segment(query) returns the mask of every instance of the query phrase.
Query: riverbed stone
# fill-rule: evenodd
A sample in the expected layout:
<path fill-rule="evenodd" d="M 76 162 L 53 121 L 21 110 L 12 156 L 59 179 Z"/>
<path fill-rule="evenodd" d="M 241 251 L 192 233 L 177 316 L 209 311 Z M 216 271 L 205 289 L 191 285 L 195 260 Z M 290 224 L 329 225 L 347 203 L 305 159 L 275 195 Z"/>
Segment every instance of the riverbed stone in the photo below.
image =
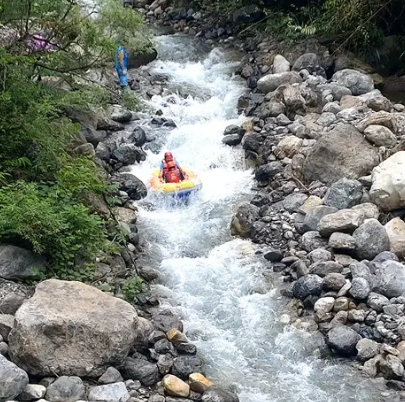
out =
<path fill-rule="evenodd" d="M 345 233 L 337 232 L 335 232 L 331 234 L 328 245 L 334 249 L 341 250 L 355 250 L 356 248 L 356 242 L 354 238 L 350 235 Z"/>
<path fill-rule="evenodd" d="M 157 365 L 146 360 L 138 358 L 134 358 L 128 357 L 125 361 L 119 368 L 119 370 L 125 380 L 136 380 L 140 381 L 142 385 L 150 386 L 158 382 L 159 374 Z"/>
<path fill-rule="evenodd" d="M 27 373 L 8 360 L 0 354 L 0 401 L 4 401 L 11 400 L 21 394 L 24 390 L 28 384 L 28 377 Z"/>
<path fill-rule="evenodd" d="M 109 367 L 105 372 L 97 381 L 101 384 L 109 384 L 121 382 L 123 381 L 123 379 L 120 373 L 117 369 L 113 367 Z"/>
<path fill-rule="evenodd" d="M 202 361 L 200 357 L 196 356 L 189 356 L 183 355 L 185 356 L 179 356 L 174 359 L 173 363 L 172 374 L 184 380 L 188 379 L 189 375 L 195 372 L 202 372 Z"/>
<path fill-rule="evenodd" d="M 42 256 L 36 254 L 29 250 L 12 245 L 4 245 L 0 245 L 0 278 L 12 280 L 21 279 L 36 279 L 40 278 L 41 273 L 45 271 L 46 267 L 46 259 Z"/>
<path fill-rule="evenodd" d="M 314 251 L 315 250 L 319 248 L 323 248 L 327 246 L 327 241 L 320 236 L 319 232 L 315 231 L 310 231 L 303 234 L 300 239 L 300 247 L 304 250 L 308 252 Z"/>
<path fill-rule="evenodd" d="M 311 295 L 317 296 L 321 294 L 322 290 L 322 278 L 317 275 L 309 274 L 301 277 L 294 283 L 293 288 L 293 296 L 299 299 L 303 300 L 307 297 Z"/>
<path fill-rule="evenodd" d="M 200 373 L 194 373 L 190 374 L 189 379 L 190 389 L 194 391 L 202 394 L 203 393 L 210 387 L 214 385 L 212 381 L 208 380 L 205 376 Z"/>
<path fill-rule="evenodd" d="M 299 192 L 294 192 L 294 193 L 287 195 L 283 200 L 283 206 L 286 211 L 293 213 L 293 212 L 297 212 L 307 199 L 308 197 L 307 195 Z"/>
<path fill-rule="evenodd" d="M 374 167 L 379 164 L 378 150 L 371 145 L 358 130 L 351 125 L 347 124 L 338 124 L 335 128 L 324 135 L 318 140 L 312 149 L 308 154 L 303 165 L 303 176 L 307 182 L 319 180 L 329 185 L 342 178 L 355 179 L 369 174 Z M 346 146 L 350 143 L 350 147 Z"/>
<path fill-rule="evenodd" d="M 332 76 L 332 80 L 337 82 L 340 85 L 345 87 L 349 89 L 353 95 L 361 95 L 369 92 L 374 89 L 374 84 L 372 78 L 368 75 L 362 73 L 358 71 L 351 69 L 345 69 L 338 71 Z"/>
<path fill-rule="evenodd" d="M 326 290 L 339 291 L 346 283 L 346 281 L 345 276 L 340 273 L 328 273 L 323 279 L 323 285 Z"/>
<path fill-rule="evenodd" d="M 349 308 L 349 299 L 346 297 L 342 297 L 344 296 L 340 297 L 339 297 L 335 300 L 333 310 L 335 312 L 343 311 L 347 311 Z"/>
<path fill-rule="evenodd" d="M 372 358 L 376 356 L 379 352 L 379 344 L 375 341 L 371 339 L 362 338 L 364 339 L 360 339 L 356 345 L 357 352 L 357 359 L 363 362 Z"/>
<path fill-rule="evenodd" d="M 324 206 L 317 206 L 308 212 L 305 216 L 302 227 L 305 232 L 318 230 L 318 226 L 320 221 L 324 216 L 334 213 L 338 211 L 338 209 L 334 207 Z"/>
<path fill-rule="evenodd" d="M 315 302 L 314 307 L 314 312 L 317 313 L 321 313 L 323 314 L 328 313 L 332 311 L 335 303 L 335 299 L 332 297 L 322 297 Z"/>
<path fill-rule="evenodd" d="M 266 94 L 275 90 L 282 84 L 291 83 L 289 84 L 297 83 L 301 83 L 302 79 L 300 75 L 296 72 L 281 72 L 283 73 L 268 74 L 260 78 L 257 83 L 257 87 L 260 92 Z"/>
<path fill-rule="evenodd" d="M 232 220 L 231 225 L 231 234 L 240 236 L 244 238 L 249 237 L 250 233 L 253 228 L 253 223 L 258 219 L 259 215 L 259 208 L 249 203 L 244 203 L 239 206 L 235 215 Z"/>
<path fill-rule="evenodd" d="M 404 374 L 404 367 L 400 359 L 396 356 L 391 355 L 387 355 L 386 358 L 381 360 L 379 364 L 379 369 L 385 379 L 401 379 Z"/>
<path fill-rule="evenodd" d="M 46 399 L 51 402 L 75 402 L 85 397 L 85 386 L 83 382 L 79 377 L 73 376 L 61 376 L 48 387 L 46 394 Z"/>
<path fill-rule="evenodd" d="M 15 325 L 9 336 L 10 355 L 13 361 L 32 375 L 65 375 L 100 376 L 111 365 L 122 362 L 137 338 L 141 336 L 138 327 L 138 317 L 134 308 L 128 303 L 80 282 L 51 279 L 40 283 L 36 288 L 34 296 L 23 304 L 15 315 Z M 104 320 L 107 315 L 109 320 Z"/>
<path fill-rule="evenodd" d="M 202 402 L 239 402 L 239 399 L 237 395 L 232 392 L 215 385 L 214 385 L 210 387 L 203 393 L 202 398 Z"/>
<path fill-rule="evenodd" d="M 162 384 L 166 394 L 176 397 L 181 397 L 185 398 L 189 396 L 190 390 L 190 386 L 179 378 L 173 375 L 167 375 L 162 379 Z"/>
<path fill-rule="evenodd" d="M 377 125 L 369 125 L 364 131 L 365 138 L 372 143 L 377 146 L 383 146 L 387 148 L 391 148 L 395 146 L 397 142 L 397 138 L 395 134 L 388 128 L 383 126 Z"/>
<path fill-rule="evenodd" d="M 381 265 L 376 273 L 379 292 L 388 298 L 397 297 L 405 293 L 405 269 L 404 265 L 398 262 L 390 260 L 388 260 L 381 263 Z"/>
<path fill-rule="evenodd" d="M 334 207 L 338 209 L 348 209 L 352 207 L 360 202 L 363 196 L 363 185 L 357 180 L 349 179 L 345 178 L 340 179 L 331 185 L 330 189 L 327 192 L 323 200 L 323 204 L 327 206 Z"/>
<path fill-rule="evenodd" d="M 390 251 L 396 255 L 400 257 L 405 257 L 405 222 L 401 218 L 397 217 L 392 219 L 384 226 L 389 239 L 390 245 Z"/>
<path fill-rule="evenodd" d="M 44 397 L 46 393 L 46 387 L 42 385 L 36 384 L 28 384 L 25 388 L 23 392 L 17 398 L 21 401 L 27 401 L 36 400 L 40 399 Z"/>
<path fill-rule="evenodd" d="M 97 386 L 90 388 L 88 396 L 88 400 L 92 401 L 105 402 L 126 402 L 130 399 L 130 395 L 128 392 L 124 382 L 115 383 Z"/>
<path fill-rule="evenodd" d="M 356 355 L 357 351 L 356 346 L 361 337 L 357 332 L 352 329 L 348 327 L 342 326 L 338 326 L 331 329 L 327 334 L 326 338 L 328 346 L 338 354 L 344 356 L 349 356 Z"/>
<path fill-rule="evenodd" d="M 350 294 L 356 299 L 361 300 L 366 300 L 371 290 L 370 286 L 368 282 L 365 278 L 359 277 L 352 279 L 352 285 L 350 290 Z"/>
<path fill-rule="evenodd" d="M 327 275 L 331 273 L 341 273 L 343 269 L 343 266 L 338 263 L 334 261 L 321 261 L 310 265 L 309 269 L 310 273 L 318 275 L 321 277 L 325 277 Z"/>
<path fill-rule="evenodd" d="M 274 74 L 281 73 L 289 72 L 290 70 L 290 63 L 281 55 L 276 55 L 273 62 L 273 72 Z"/>
<path fill-rule="evenodd" d="M 376 219 L 368 219 L 354 231 L 353 235 L 356 245 L 356 255 L 361 259 L 365 259 L 372 260 L 375 256 L 384 251 L 388 251 L 390 248 L 390 243 L 389 238 L 383 225 Z"/>
<path fill-rule="evenodd" d="M 388 305 L 390 303 L 388 298 L 383 295 L 382 295 L 378 293 L 372 292 L 368 295 L 367 304 L 368 306 L 374 310 L 378 312 L 382 312 L 383 311 L 383 307 Z"/>
<path fill-rule="evenodd" d="M 319 232 L 322 236 L 326 237 L 330 236 L 333 232 L 347 232 L 351 233 L 360 226 L 363 220 L 361 216 L 355 211 L 351 209 L 343 209 L 331 214 L 324 216 L 320 221 L 318 227 Z"/>

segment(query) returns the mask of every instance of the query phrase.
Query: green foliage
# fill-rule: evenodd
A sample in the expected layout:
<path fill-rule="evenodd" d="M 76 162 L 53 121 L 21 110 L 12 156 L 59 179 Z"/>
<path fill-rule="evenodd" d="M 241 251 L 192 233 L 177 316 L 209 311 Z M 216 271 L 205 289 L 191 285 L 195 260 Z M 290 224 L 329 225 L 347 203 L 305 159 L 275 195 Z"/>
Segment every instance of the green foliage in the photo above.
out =
<path fill-rule="evenodd" d="M 89 214 L 87 209 L 84 205 L 69 197 L 69 194 L 58 194 L 57 185 L 50 183 L 29 183 L 18 181 L 0 188 L 0 239 L 5 240 L 18 238 L 30 242 L 36 252 L 48 255 L 58 268 L 67 267 L 72 267 L 77 259 L 87 259 L 92 257 L 103 243 L 105 238 L 103 233 L 101 219 L 96 215 Z"/>
<path fill-rule="evenodd" d="M 122 291 L 124 295 L 126 300 L 129 302 L 133 302 L 136 296 L 144 291 L 145 286 L 144 282 L 141 278 L 136 276 L 126 280 L 124 283 L 122 287 Z"/>

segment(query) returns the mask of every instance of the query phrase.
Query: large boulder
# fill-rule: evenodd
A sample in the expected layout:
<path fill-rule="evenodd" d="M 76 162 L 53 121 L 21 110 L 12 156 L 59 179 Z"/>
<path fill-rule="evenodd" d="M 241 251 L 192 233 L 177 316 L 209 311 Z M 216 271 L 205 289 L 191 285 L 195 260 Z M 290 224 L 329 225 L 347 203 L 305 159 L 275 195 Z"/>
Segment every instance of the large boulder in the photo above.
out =
<path fill-rule="evenodd" d="M 148 48 L 140 52 L 139 50 L 135 52 L 129 51 L 128 64 L 128 68 L 138 68 L 144 65 L 148 64 L 157 58 L 158 54 L 155 48 Z"/>
<path fill-rule="evenodd" d="M 357 352 L 356 347 L 357 344 L 361 338 L 361 336 L 351 328 L 344 326 L 338 326 L 331 329 L 327 334 L 326 340 L 329 347 L 338 354 L 343 356 L 347 356 L 356 355 Z"/>
<path fill-rule="evenodd" d="M 46 262 L 45 258 L 26 249 L 10 245 L 0 245 L 0 278 L 15 280 L 16 279 L 39 279 L 41 272 L 45 271 L 46 267 Z"/>
<path fill-rule="evenodd" d="M 372 172 L 372 185 L 370 191 L 370 197 L 372 201 L 385 211 L 389 211 L 405 207 L 405 151 L 401 151 L 396 153 L 375 167 Z"/>
<path fill-rule="evenodd" d="M 94 377 L 102 375 L 109 366 L 119 364 L 125 359 L 135 340 L 138 336 L 138 317 L 134 308 L 128 303 L 80 282 L 50 279 L 40 283 L 36 288 L 34 296 L 23 304 L 15 315 L 15 325 L 9 336 L 10 354 L 12 361 L 32 375 L 62 375 Z"/>
<path fill-rule="evenodd" d="M 353 95 L 361 95 L 369 92 L 374 89 L 374 85 L 373 81 L 371 77 L 358 71 L 350 69 L 345 69 L 336 72 L 332 77 L 332 80 L 337 82 L 338 84 L 347 88 L 351 91 Z"/>
<path fill-rule="evenodd" d="M 254 222 L 258 219 L 259 215 L 259 208 L 249 203 L 245 203 L 240 205 L 235 215 L 232 220 L 231 225 L 231 234 L 240 236 L 245 238 L 249 236 L 253 227 Z"/>
<path fill-rule="evenodd" d="M 266 75 L 259 79 L 257 83 L 257 87 L 259 91 L 266 94 L 275 90 L 282 84 L 286 84 L 301 83 L 302 79 L 300 75 L 296 72 L 284 72 L 282 73 L 270 74 Z"/>
<path fill-rule="evenodd" d="M 351 125 L 347 124 L 340 124 L 329 132 L 324 134 L 316 143 L 306 158 L 303 167 L 303 174 L 305 179 L 309 182 L 317 180 L 330 184 L 342 178 L 355 179 L 369 174 L 374 167 L 378 165 L 379 159 L 378 154 L 378 150 L 371 145 L 365 140 L 363 135 Z"/>
<path fill-rule="evenodd" d="M 28 383 L 28 376 L 23 370 L 19 368 L 13 363 L 8 360 L 0 354 L 0 402 L 8 401 L 13 399 L 23 392 L 26 387 Z"/>
<path fill-rule="evenodd" d="M 142 181 L 132 174 L 128 173 L 123 173 L 119 174 L 116 174 L 111 180 L 112 183 L 118 184 L 118 189 L 126 192 L 131 199 L 135 200 L 139 200 L 147 196 L 147 189 L 145 185 Z"/>

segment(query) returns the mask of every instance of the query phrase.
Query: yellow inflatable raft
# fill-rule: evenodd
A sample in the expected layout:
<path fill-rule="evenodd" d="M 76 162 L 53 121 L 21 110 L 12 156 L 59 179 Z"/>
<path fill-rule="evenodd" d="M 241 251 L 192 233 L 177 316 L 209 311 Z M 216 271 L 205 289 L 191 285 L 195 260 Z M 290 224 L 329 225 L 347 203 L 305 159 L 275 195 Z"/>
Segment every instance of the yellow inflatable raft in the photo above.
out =
<path fill-rule="evenodd" d="M 186 197 L 192 193 L 197 191 L 202 188 L 202 183 L 200 179 L 198 179 L 194 172 L 183 168 L 187 175 L 188 175 L 188 179 L 177 183 L 162 183 L 159 179 L 159 169 L 156 169 L 153 173 L 152 177 L 150 180 L 150 185 L 153 189 L 166 195 L 173 195 L 179 197 Z"/>

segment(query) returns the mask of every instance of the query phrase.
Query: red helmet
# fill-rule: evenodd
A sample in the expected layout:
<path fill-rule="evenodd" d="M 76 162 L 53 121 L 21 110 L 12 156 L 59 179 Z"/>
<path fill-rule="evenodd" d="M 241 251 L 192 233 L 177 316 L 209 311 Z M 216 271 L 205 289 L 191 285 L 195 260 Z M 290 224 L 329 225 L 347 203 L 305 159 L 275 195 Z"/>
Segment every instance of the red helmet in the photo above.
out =
<path fill-rule="evenodd" d="M 171 168 L 176 168 L 176 164 L 173 162 L 171 161 L 167 163 L 167 167 L 170 171 Z"/>
<path fill-rule="evenodd" d="M 164 157 L 166 161 L 171 160 L 171 161 L 173 160 L 173 156 L 171 152 L 165 152 Z"/>

